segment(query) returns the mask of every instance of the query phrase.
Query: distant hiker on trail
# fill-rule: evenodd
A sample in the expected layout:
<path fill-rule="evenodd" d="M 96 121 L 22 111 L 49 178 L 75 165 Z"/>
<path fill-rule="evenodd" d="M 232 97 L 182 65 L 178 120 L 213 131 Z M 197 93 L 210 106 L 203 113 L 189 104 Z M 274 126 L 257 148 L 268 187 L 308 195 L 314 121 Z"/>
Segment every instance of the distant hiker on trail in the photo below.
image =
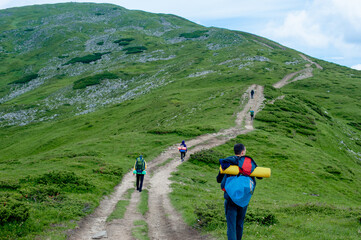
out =
<path fill-rule="evenodd" d="M 254 111 L 252 110 L 250 110 L 251 122 L 253 120 L 254 116 Z"/>
<path fill-rule="evenodd" d="M 255 178 L 249 176 L 257 166 L 255 162 L 251 157 L 245 156 L 246 152 L 246 149 L 244 145 L 239 143 L 234 145 L 234 150 L 235 156 L 228 157 L 225 159 L 219 159 L 222 169 L 226 169 L 231 165 L 237 165 L 240 169 L 240 173 L 236 175 L 223 174 L 219 173 L 217 177 L 217 182 L 221 184 L 221 188 L 224 192 L 224 196 L 225 202 L 224 202 L 227 225 L 227 232 L 228 240 L 238 240 L 242 239 L 244 221 L 248 205 L 256 185 Z"/>
<path fill-rule="evenodd" d="M 255 92 L 255 91 L 252 89 L 250 93 L 251 93 L 251 98 L 252 100 Z"/>
<path fill-rule="evenodd" d="M 137 189 L 140 193 L 142 191 L 142 187 L 144 178 L 144 176 L 146 173 L 147 164 L 142 155 L 141 155 L 136 159 L 133 171 L 133 175 L 137 174 L 136 175 L 136 183 Z"/>
<path fill-rule="evenodd" d="M 179 151 L 181 154 L 181 161 L 183 162 L 187 151 L 187 147 L 184 140 L 183 140 L 179 147 L 178 146 Z"/>

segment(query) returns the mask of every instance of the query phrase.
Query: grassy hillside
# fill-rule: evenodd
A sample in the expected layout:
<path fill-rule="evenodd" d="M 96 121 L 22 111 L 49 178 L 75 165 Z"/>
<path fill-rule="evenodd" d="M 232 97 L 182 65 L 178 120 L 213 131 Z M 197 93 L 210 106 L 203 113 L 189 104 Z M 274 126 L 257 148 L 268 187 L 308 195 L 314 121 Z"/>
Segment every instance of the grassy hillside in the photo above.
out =
<path fill-rule="evenodd" d="M 244 142 L 259 165 L 272 167 L 273 178 L 259 181 L 251 205 L 255 221 L 248 223 L 247 236 L 281 239 L 294 233 L 295 239 L 340 239 L 347 234 L 352 240 L 359 236 L 361 212 L 358 205 L 360 180 L 361 142 L 360 102 L 361 74 L 357 71 L 317 60 L 325 69 L 313 71 L 313 78 L 291 84 L 279 91 L 269 86 L 288 74 L 303 69 L 306 63 L 296 52 L 269 40 L 247 33 L 200 26 L 178 16 L 132 11 L 110 4 L 67 3 L 0 10 L 0 173 L 0 239 L 29 239 L 40 238 L 65 239 L 67 229 L 75 227 L 77 220 L 93 211 L 103 195 L 109 194 L 131 167 L 136 156 L 142 153 L 149 162 L 168 146 L 185 139 L 232 126 L 245 88 L 254 83 L 265 85 L 269 100 L 285 94 L 285 98 L 265 107 L 255 120 L 257 131 L 236 140 Z M 182 165 L 174 178 L 187 185 L 174 184 L 173 200 L 182 198 L 181 204 L 176 207 L 183 212 L 188 223 L 223 237 L 225 229 L 222 206 L 222 195 L 215 181 L 217 164 L 207 166 L 191 161 Z M 221 155 L 230 155 L 233 142 L 214 149 Z M 255 224 L 260 218 L 268 216 L 275 225 Z M 195 198 L 193 188 L 199 189 L 200 198 Z M 202 174 L 192 173 L 199 168 Z M 301 225 L 305 230 L 299 231 Z"/>
<path fill-rule="evenodd" d="M 226 239 L 226 226 L 223 203 L 223 193 L 215 178 L 218 173 L 219 159 L 233 154 L 233 144 L 240 142 L 247 146 L 247 154 L 253 157 L 259 166 L 271 167 L 273 175 L 268 179 L 257 180 L 257 187 L 248 209 L 244 235 L 248 239 L 359 239 L 361 227 L 360 189 L 361 179 L 360 130 L 358 126 L 360 110 L 359 100 L 360 96 L 356 96 L 361 87 L 360 76 L 356 71 L 335 66 L 328 63 L 322 62 L 325 69 L 312 78 L 288 85 L 281 90 L 276 90 L 270 87 L 266 88 L 265 93 L 269 100 L 282 95 L 286 97 L 281 100 L 276 100 L 274 104 L 269 104 L 255 117 L 255 126 L 257 130 L 246 135 L 242 135 L 224 145 L 211 150 L 192 155 L 190 161 L 180 166 L 178 172 L 173 175 L 173 192 L 171 196 L 173 202 L 189 224 L 211 233 L 221 239 Z M 198 199 L 195 205 L 194 199 Z"/>

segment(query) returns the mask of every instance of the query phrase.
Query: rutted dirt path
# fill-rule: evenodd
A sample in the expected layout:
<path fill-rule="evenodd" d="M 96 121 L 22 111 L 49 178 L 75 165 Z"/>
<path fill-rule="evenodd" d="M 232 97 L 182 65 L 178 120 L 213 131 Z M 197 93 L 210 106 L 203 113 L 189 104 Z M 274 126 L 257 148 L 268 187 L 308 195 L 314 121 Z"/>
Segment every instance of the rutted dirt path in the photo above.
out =
<path fill-rule="evenodd" d="M 309 64 L 306 64 L 306 68 L 302 70 L 286 75 L 282 80 L 274 84 L 273 87 L 278 88 L 280 88 L 290 83 L 304 79 L 312 77 L 314 75 L 312 74 L 313 70 L 312 65 L 315 65 L 317 68 L 322 70 L 323 68 L 318 64 L 312 61 L 308 58 L 302 54 L 299 54 L 303 59 L 309 62 Z"/>
<path fill-rule="evenodd" d="M 122 220 L 115 220 L 106 224 L 106 219 L 111 213 L 115 207 L 117 202 L 121 200 L 127 189 L 134 188 L 135 177 L 130 172 L 125 175 L 121 183 L 115 188 L 115 192 L 110 196 L 101 201 L 100 205 L 95 212 L 87 217 L 79 224 L 79 228 L 75 230 L 69 239 L 73 240 L 89 240 L 99 232 L 106 231 L 107 235 L 107 239 L 132 239 L 131 232 L 134 220 L 147 220 L 149 231 L 149 237 L 152 239 L 207 239 L 207 237 L 201 235 L 195 230 L 184 223 L 179 213 L 174 210 L 167 195 L 171 192 L 169 178 L 171 174 L 181 162 L 179 158 L 178 145 L 174 145 L 166 150 L 151 162 L 148 163 L 148 171 L 144 181 L 144 188 L 149 189 L 149 212 L 144 217 L 137 212 L 137 205 L 139 201 L 139 192 L 135 191 L 132 195 L 131 200 L 124 217 Z M 238 135 L 247 133 L 253 129 L 252 121 L 250 120 L 249 109 L 254 110 L 255 114 L 261 109 L 264 99 L 262 86 L 252 85 L 247 90 L 242 97 L 243 103 L 248 99 L 242 111 L 237 114 L 236 126 L 216 133 L 203 135 L 187 142 L 187 145 L 193 147 L 188 151 L 186 161 L 190 154 L 198 151 L 202 149 L 208 149 L 222 144 Z M 173 160 L 164 166 L 156 166 L 171 158 Z M 250 90 L 255 89 L 254 99 L 250 99 Z"/>
<path fill-rule="evenodd" d="M 132 194 L 130 203 L 123 219 L 106 223 L 106 219 L 114 209 L 116 204 L 125 194 L 126 190 L 135 186 L 135 178 L 130 171 L 123 178 L 121 183 L 115 187 L 114 193 L 110 196 L 104 199 L 94 213 L 85 218 L 73 232 L 69 239 L 74 240 L 89 240 L 97 234 L 102 232 L 106 232 L 105 238 L 114 240 L 119 239 L 123 240 L 134 239 L 132 236 L 133 223 L 137 220 L 146 220 L 149 230 L 148 235 L 150 239 L 170 239 L 174 240 L 195 239 L 211 239 L 211 236 L 202 236 L 199 232 L 185 224 L 181 216 L 173 207 L 170 202 L 168 195 L 171 191 L 169 178 L 172 172 L 176 171 L 177 166 L 181 164 L 180 155 L 177 149 L 178 145 L 174 145 L 167 149 L 155 159 L 148 163 L 148 170 L 144 180 L 144 189 L 149 189 L 148 213 L 144 216 L 137 212 L 137 206 L 140 200 L 140 194 L 137 190 Z M 253 125 L 250 117 L 249 110 L 253 110 L 257 114 L 263 107 L 264 102 L 263 87 L 258 85 L 251 85 L 242 96 L 243 105 L 245 101 L 247 101 L 242 111 L 237 114 L 236 122 L 236 126 L 216 133 L 203 135 L 191 140 L 187 141 L 187 145 L 191 147 L 188 152 L 185 160 L 187 160 L 190 154 L 201 150 L 215 147 L 223 144 L 229 140 L 241 134 L 245 134 L 253 130 Z M 273 85 L 279 88 L 291 82 L 307 78 L 312 76 L 312 70 L 311 65 L 307 65 L 306 69 L 287 75 L 279 82 Z M 322 67 L 306 58 L 305 56 L 300 54 L 300 56 L 318 67 Z M 250 99 L 250 92 L 253 88 L 255 91 L 254 99 Z M 159 165 L 172 158 L 172 160 L 163 166 Z M 290 80 L 297 75 L 299 75 L 291 81 Z"/>

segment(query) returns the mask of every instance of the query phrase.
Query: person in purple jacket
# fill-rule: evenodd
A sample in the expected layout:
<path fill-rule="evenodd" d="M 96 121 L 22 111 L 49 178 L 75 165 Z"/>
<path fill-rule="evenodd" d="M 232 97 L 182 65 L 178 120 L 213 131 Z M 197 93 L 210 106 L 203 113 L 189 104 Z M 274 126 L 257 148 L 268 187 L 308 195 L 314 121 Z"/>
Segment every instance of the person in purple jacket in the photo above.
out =
<path fill-rule="evenodd" d="M 181 149 L 179 150 L 181 154 L 181 161 L 183 162 L 187 151 L 187 147 L 184 140 L 183 140 L 181 144 L 180 145 L 181 148 L 185 148 L 186 149 Z"/>

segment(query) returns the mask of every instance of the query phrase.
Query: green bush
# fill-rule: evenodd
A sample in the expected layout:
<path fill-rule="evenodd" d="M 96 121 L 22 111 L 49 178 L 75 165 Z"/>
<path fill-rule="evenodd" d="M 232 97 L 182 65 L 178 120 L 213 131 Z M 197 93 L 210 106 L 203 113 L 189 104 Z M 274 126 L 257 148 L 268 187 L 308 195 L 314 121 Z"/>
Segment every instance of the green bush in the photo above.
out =
<path fill-rule="evenodd" d="M 59 197 L 60 193 L 60 189 L 56 186 L 52 185 L 40 185 L 35 187 L 33 186 L 24 187 L 24 188 L 20 190 L 22 197 L 28 200 L 36 202 L 43 202 L 47 200 L 48 199 L 53 199 L 57 200 L 61 197 Z"/>
<path fill-rule="evenodd" d="M 205 30 L 198 30 L 190 33 L 183 33 L 179 35 L 180 37 L 189 38 L 198 38 L 202 36 L 207 36 L 209 35 L 205 33 L 209 31 Z"/>
<path fill-rule="evenodd" d="M 348 122 L 350 123 L 346 123 L 349 125 L 361 131 L 361 122 Z"/>
<path fill-rule="evenodd" d="M 210 202 L 208 202 L 204 204 L 200 204 L 196 206 L 194 212 L 197 216 L 197 225 L 202 228 L 206 228 L 209 230 L 213 230 L 220 227 L 220 225 L 226 225 L 226 220 L 224 216 L 223 204 L 216 203 Z"/>
<path fill-rule="evenodd" d="M 152 129 L 148 131 L 148 133 L 161 135 L 166 134 L 177 134 L 181 136 L 190 136 L 190 137 L 194 136 L 198 136 L 204 134 L 204 133 L 215 132 L 216 130 L 214 127 L 210 126 L 191 126 L 187 127 L 169 128 L 157 127 Z"/>
<path fill-rule="evenodd" d="M 89 190 L 93 188 L 94 186 L 90 183 L 85 178 L 81 176 L 77 176 L 74 172 L 70 171 L 51 171 L 51 172 L 41 175 L 37 177 L 33 177 L 29 176 L 21 180 L 22 183 L 31 183 L 47 185 L 55 185 L 54 189 L 48 188 L 50 189 L 44 189 L 40 191 L 48 191 L 46 190 L 52 191 L 58 187 L 66 191 L 74 191 Z"/>
<path fill-rule="evenodd" d="M 148 49 L 144 46 L 134 46 L 136 47 L 132 47 L 124 48 L 123 51 L 126 51 L 126 54 L 132 54 L 141 53 L 146 50 Z"/>
<path fill-rule="evenodd" d="M 113 43 L 117 43 L 121 46 L 125 46 L 131 44 L 129 43 L 135 39 L 133 38 L 122 38 L 118 40 L 113 41 L 115 42 Z"/>
<path fill-rule="evenodd" d="M 103 53 L 96 53 L 88 55 L 81 57 L 76 57 L 72 59 L 63 65 L 67 65 L 72 64 L 79 62 L 81 63 L 85 63 L 87 64 L 98 60 L 101 59 L 102 56 L 106 54 L 108 54 L 111 52 L 107 52 Z"/>
<path fill-rule="evenodd" d="M 18 182 L 16 181 L 7 180 L 4 180 L 0 181 L 0 189 L 10 189 L 14 190 L 19 188 L 20 186 Z"/>
<path fill-rule="evenodd" d="M 245 218 L 245 222 L 256 223 L 260 225 L 269 226 L 277 223 L 278 222 L 275 215 L 268 210 L 262 209 L 258 209 L 252 210 L 254 209 L 249 209 L 247 213 Z"/>
<path fill-rule="evenodd" d="M 29 210 L 28 206 L 24 203 L 17 200 L 13 197 L 8 195 L 9 196 L 0 196 L 0 225 L 2 225 L 6 223 L 15 222 L 22 222 L 26 221 L 29 217 Z"/>
<path fill-rule="evenodd" d="M 189 162 L 190 162 L 196 165 L 208 165 L 212 167 L 220 165 L 219 164 L 219 159 L 224 158 L 224 155 L 221 153 L 215 150 L 209 149 L 205 149 L 190 155 Z"/>
<path fill-rule="evenodd" d="M 73 85 L 73 89 L 82 89 L 87 87 L 88 86 L 96 85 L 101 83 L 102 80 L 107 79 L 115 79 L 119 77 L 119 76 L 113 73 L 108 72 L 104 72 L 104 73 L 94 75 L 94 76 L 87 77 L 74 81 Z"/>
<path fill-rule="evenodd" d="M 281 95 L 281 90 L 279 89 L 274 88 L 272 85 L 266 84 L 264 87 L 264 97 L 269 100 L 274 99 Z"/>
<path fill-rule="evenodd" d="M 39 77 L 39 75 L 37 74 L 31 74 L 26 76 L 25 76 L 22 78 L 17 80 L 10 83 L 8 84 L 24 84 L 30 82 L 30 81 L 35 79 Z"/>
<path fill-rule="evenodd" d="M 93 169 L 93 171 L 94 173 L 110 175 L 121 176 L 123 175 L 123 169 L 119 167 L 112 165 L 114 166 L 106 166 L 100 167 L 96 169 Z"/>
<path fill-rule="evenodd" d="M 304 204 L 295 204 L 284 208 L 283 211 L 289 214 L 296 215 L 294 214 L 301 215 L 309 214 L 313 213 L 329 215 L 333 215 L 337 213 L 338 209 L 336 207 L 324 204 L 316 203 L 306 203 Z"/>
<path fill-rule="evenodd" d="M 323 168 L 325 169 L 325 171 L 331 174 L 336 175 L 341 175 L 341 171 L 338 167 L 334 166 L 327 166 Z"/>

